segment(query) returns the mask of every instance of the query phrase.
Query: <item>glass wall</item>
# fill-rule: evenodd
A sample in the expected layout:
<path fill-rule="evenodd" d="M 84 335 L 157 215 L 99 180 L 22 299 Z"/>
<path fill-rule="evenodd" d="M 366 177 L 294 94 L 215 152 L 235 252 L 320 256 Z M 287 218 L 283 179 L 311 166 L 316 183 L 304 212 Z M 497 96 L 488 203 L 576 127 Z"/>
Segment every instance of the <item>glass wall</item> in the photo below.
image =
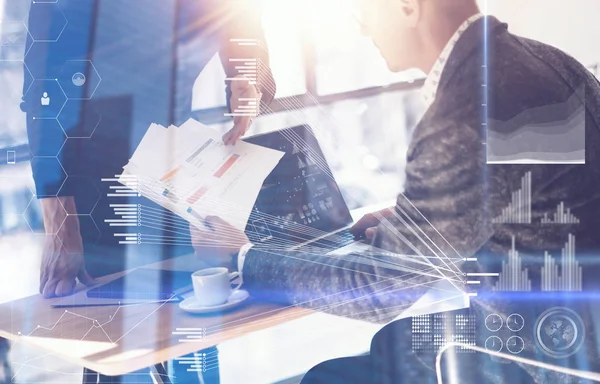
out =
<path fill-rule="evenodd" d="M 30 75 L 24 70 L 22 61 L 27 50 L 27 33 L 26 22 L 30 3 L 26 1 L 8 0 L 0 0 L 0 154 L 0 235 L 9 233 L 22 232 L 29 232 L 30 227 L 37 231 L 42 229 L 41 215 L 38 204 L 33 198 L 32 188 L 33 182 L 28 162 L 19 162 L 16 160 L 28 157 L 27 138 L 25 127 L 25 113 L 21 111 L 20 106 L 25 78 Z"/>
<path fill-rule="evenodd" d="M 284 101 L 274 114 L 257 119 L 250 133 L 269 131 L 296 124 L 309 123 L 322 135 L 321 140 L 337 179 L 346 194 L 360 197 L 347 199 L 351 207 L 394 196 L 402 186 L 404 157 L 412 129 L 423 111 L 416 83 L 411 91 L 391 91 L 390 85 L 401 83 L 409 84 L 423 79 L 424 74 L 416 70 L 402 73 L 391 73 L 370 40 L 362 36 L 346 0 L 260 0 L 263 7 L 263 25 L 271 56 L 271 66 L 278 85 L 277 98 Z M 1 198 L 0 231 L 23 228 L 23 222 L 6 218 L 17 195 L 25 196 L 31 194 L 31 180 L 27 162 L 28 155 L 24 113 L 19 109 L 25 77 L 22 62 L 26 50 L 26 23 L 30 0 L 0 0 L 0 106 L 0 176 L 14 174 L 22 175 L 17 182 L 4 183 Z M 598 71 L 600 27 L 593 17 L 600 12 L 600 2 L 573 0 L 566 6 L 563 0 L 479 0 L 483 11 L 497 16 L 508 23 L 511 31 L 555 45 L 571 54 L 591 69 Z M 195 83 L 193 109 L 200 111 L 225 107 L 224 73 L 216 56 Z M 31 204 L 32 227 L 42 230 L 36 203 Z M 366 186 L 376 181 L 383 186 L 374 193 L 352 180 L 362 180 Z M 6 151 L 16 149 L 16 164 L 7 164 Z M 231 123 L 222 123 L 222 118 L 206 122 L 217 123 L 225 131 Z M 556 28 L 575 19 L 579 21 L 568 28 Z M 285 111 L 285 104 L 302 108 L 295 111 Z"/>

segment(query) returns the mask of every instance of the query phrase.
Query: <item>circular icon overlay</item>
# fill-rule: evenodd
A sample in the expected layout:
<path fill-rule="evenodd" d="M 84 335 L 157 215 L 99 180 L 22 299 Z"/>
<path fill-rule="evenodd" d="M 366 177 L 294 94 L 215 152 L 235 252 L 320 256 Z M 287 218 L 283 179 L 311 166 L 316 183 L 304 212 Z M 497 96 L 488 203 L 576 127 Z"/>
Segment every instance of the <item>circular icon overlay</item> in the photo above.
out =
<path fill-rule="evenodd" d="M 503 343 L 501 339 L 497 336 L 491 336 L 487 338 L 485 342 L 485 346 L 486 350 L 494 352 L 499 352 L 501 351 L 503 347 Z"/>
<path fill-rule="evenodd" d="M 507 340 L 506 345 L 506 349 L 507 347 L 508 351 L 514 354 L 518 354 L 523 351 L 524 347 L 524 341 L 521 337 L 517 336 L 512 336 Z"/>
<path fill-rule="evenodd" d="M 485 321 L 485 325 L 488 330 L 492 332 L 496 332 L 502 328 L 503 324 L 503 320 L 501 316 L 497 314 L 491 314 L 486 317 Z"/>
<path fill-rule="evenodd" d="M 72 83 L 76 86 L 80 87 L 84 85 L 86 81 L 86 78 L 84 74 L 80 72 L 76 72 L 78 73 L 73 74 L 72 79 Z"/>
<path fill-rule="evenodd" d="M 519 314 L 516 313 L 509 315 L 506 322 L 508 327 L 511 331 L 516 332 L 520 331 L 524 326 L 524 318 Z"/>
<path fill-rule="evenodd" d="M 574 354 L 580 349 L 584 341 L 585 335 L 584 323 L 581 318 L 576 312 L 564 307 L 555 307 L 546 311 L 536 320 L 535 331 L 535 337 L 538 347 L 547 355 L 553 358 L 565 358 Z"/>

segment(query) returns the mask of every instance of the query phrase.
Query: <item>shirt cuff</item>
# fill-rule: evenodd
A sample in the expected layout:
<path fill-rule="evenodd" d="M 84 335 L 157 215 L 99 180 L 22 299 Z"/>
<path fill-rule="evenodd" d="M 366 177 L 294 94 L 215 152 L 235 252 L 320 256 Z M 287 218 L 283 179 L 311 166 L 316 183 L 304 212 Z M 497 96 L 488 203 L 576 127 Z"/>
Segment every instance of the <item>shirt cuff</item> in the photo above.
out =
<path fill-rule="evenodd" d="M 238 260 L 237 262 L 238 266 L 238 271 L 242 276 L 245 258 L 249 250 L 253 247 L 253 243 L 248 243 L 243 246 L 240 249 L 238 253 Z"/>

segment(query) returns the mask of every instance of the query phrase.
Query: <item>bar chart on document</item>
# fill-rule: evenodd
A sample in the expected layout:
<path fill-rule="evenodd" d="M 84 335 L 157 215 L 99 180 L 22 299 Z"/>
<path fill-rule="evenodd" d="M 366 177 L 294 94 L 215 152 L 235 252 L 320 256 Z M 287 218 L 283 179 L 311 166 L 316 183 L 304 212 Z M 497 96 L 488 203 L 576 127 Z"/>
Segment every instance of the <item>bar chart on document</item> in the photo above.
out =
<path fill-rule="evenodd" d="M 181 209 L 192 218 L 198 221 L 202 221 L 204 217 L 217 211 L 222 215 L 236 207 L 228 205 L 228 202 L 238 201 L 244 197 L 234 195 L 243 191 L 235 185 L 244 182 L 244 176 L 251 164 L 245 161 L 247 154 L 242 152 L 232 153 L 224 150 L 222 142 L 218 141 L 213 138 L 208 138 L 188 157 L 180 164 L 162 176 L 159 180 L 164 187 L 160 194 L 165 198 Z"/>
<path fill-rule="evenodd" d="M 222 133 L 191 119 L 179 127 L 172 126 L 167 128 L 153 124 L 148 130 L 124 170 L 119 182 L 125 187 L 135 177 L 139 194 L 182 218 L 193 225 L 200 227 L 204 227 L 204 218 L 209 215 L 218 216 L 240 230 L 244 230 L 252 209 L 264 180 L 283 156 L 282 152 L 239 141 L 234 146 L 227 146 L 222 142 Z M 139 216 L 138 226 L 144 227 L 151 218 L 149 214 Z M 160 221 L 154 214 L 152 226 L 161 225 Z"/>

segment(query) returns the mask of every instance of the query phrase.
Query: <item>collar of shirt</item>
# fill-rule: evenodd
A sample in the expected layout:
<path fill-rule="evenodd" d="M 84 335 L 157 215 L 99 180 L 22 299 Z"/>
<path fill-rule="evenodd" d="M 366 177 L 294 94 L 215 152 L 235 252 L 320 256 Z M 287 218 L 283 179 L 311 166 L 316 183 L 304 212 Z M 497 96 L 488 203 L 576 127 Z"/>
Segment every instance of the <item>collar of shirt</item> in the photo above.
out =
<path fill-rule="evenodd" d="M 457 43 L 462 35 L 469 27 L 472 24 L 483 16 L 480 12 L 467 19 L 458 29 L 450 39 L 436 61 L 422 88 L 422 92 L 426 108 L 427 108 L 432 104 L 435 99 L 443 70 L 448 59 Z"/>

